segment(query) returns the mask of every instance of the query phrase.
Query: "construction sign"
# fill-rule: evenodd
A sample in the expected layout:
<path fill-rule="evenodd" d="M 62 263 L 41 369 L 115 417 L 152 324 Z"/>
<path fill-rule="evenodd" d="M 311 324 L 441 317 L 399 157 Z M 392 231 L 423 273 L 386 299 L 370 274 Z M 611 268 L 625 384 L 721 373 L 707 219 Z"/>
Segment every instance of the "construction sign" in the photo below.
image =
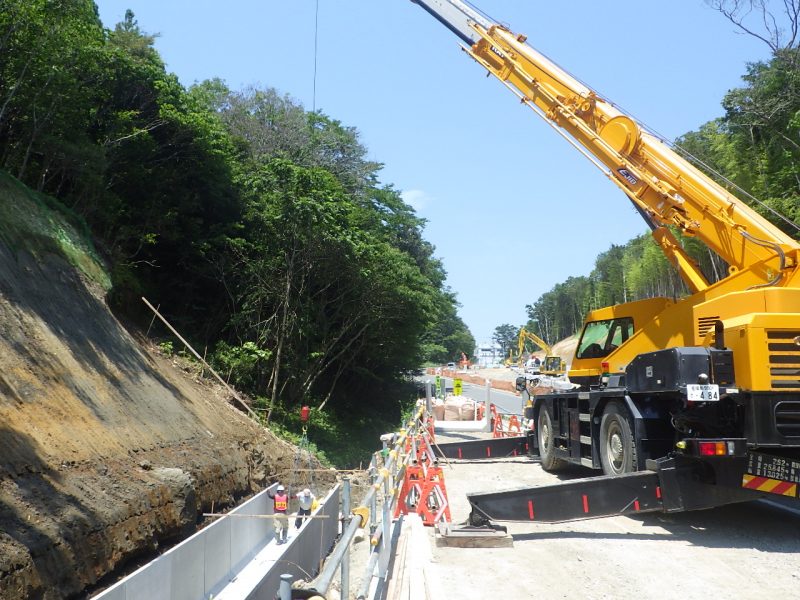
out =
<path fill-rule="evenodd" d="M 441 397 L 442 395 L 442 386 L 441 377 L 437 375 L 435 379 L 435 396 L 437 397 Z"/>
<path fill-rule="evenodd" d="M 453 382 L 453 394 L 456 396 L 460 396 L 462 395 L 463 387 L 462 380 L 460 379 L 454 379 Z"/>

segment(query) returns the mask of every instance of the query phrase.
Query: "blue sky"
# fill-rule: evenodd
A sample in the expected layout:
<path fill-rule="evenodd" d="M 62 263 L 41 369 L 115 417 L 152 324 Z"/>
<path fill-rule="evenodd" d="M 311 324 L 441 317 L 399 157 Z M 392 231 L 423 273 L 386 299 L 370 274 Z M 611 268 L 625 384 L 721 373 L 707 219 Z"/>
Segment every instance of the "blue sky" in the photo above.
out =
<path fill-rule="evenodd" d="M 112 27 L 132 8 L 143 31 L 160 34 L 156 46 L 166 63 L 185 85 L 213 77 L 222 78 L 233 90 L 252 84 L 272 87 L 313 108 L 358 129 L 371 159 L 385 164 L 380 181 L 393 185 L 427 222 L 425 237 L 434 244 L 462 306 L 459 312 L 478 341 L 489 339 L 497 324 L 521 325 L 526 321 L 525 306 L 569 276 L 589 275 L 597 254 L 644 232 L 647 228 L 618 189 L 508 91 L 459 49 L 457 38 L 410 0 L 236 0 L 223 3 L 206 0 L 96 0 L 105 26 Z M 481 10 L 518 33 L 525 33 L 532 46 L 663 136 L 672 139 L 722 114 L 721 101 L 727 90 L 739 86 L 747 63 L 768 58 L 767 45 L 736 32 L 733 26 L 701 0 L 627 0 L 556 2 L 533 0 L 475 0 Z M 315 9 L 319 3 L 316 95 L 314 99 Z"/>

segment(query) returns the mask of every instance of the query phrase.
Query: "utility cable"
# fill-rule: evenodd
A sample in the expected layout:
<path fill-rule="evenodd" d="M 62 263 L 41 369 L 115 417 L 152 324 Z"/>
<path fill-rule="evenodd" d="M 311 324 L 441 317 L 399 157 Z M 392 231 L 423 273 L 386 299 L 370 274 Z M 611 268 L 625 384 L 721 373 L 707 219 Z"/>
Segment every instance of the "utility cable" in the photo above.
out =
<path fill-rule="evenodd" d="M 318 43 L 318 24 L 319 4 L 319 0 L 316 0 L 315 17 L 314 53 L 313 87 L 312 98 L 312 112 L 316 112 L 316 91 L 317 69 Z"/>

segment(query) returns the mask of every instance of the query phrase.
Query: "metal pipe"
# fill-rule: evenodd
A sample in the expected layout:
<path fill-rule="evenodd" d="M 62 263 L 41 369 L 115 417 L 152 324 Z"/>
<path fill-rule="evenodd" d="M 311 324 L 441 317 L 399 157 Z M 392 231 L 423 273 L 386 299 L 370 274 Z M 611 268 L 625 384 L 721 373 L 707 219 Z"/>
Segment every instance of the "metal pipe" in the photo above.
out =
<path fill-rule="evenodd" d="M 391 521 L 391 488 L 389 479 L 385 477 L 384 482 L 383 521 L 382 519 L 383 532 L 381 541 L 380 558 L 379 577 L 385 580 L 389 562 L 389 551 L 391 544 L 391 535 L 390 531 Z"/>
<path fill-rule="evenodd" d="M 370 510 L 370 520 L 369 525 L 370 537 L 375 533 L 377 521 L 377 499 L 374 493 L 368 505 Z M 373 454 L 370 472 L 370 481 L 373 488 L 378 480 L 377 463 L 377 454 Z"/>
<path fill-rule="evenodd" d="M 369 592 L 374 574 L 376 564 L 380 555 L 379 551 L 377 549 L 372 552 L 363 576 L 361 587 L 357 596 L 357 600 L 365 600 Z M 378 535 L 380 535 L 380 531 L 378 531 Z"/>
<path fill-rule="evenodd" d="M 320 593 L 326 593 L 335 575 L 337 569 L 346 553 L 353 538 L 360 527 L 360 519 L 351 519 L 347 525 L 343 533 L 341 538 L 330 557 L 326 562 L 322 570 L 312 584 L 313 589 Z"/>
<path fill-rule="evenodd" d="M 280 579 L 280 586 L 279 590 L 280 600 L 291 600 L 291 592 L 292 574 L 281 574 Z"/>
<path fill-rule="evenodd" d="M 383 533 L 383 547 L 385 551 L 387 567 L 388 565 L 389 545 L 391 541 L 390 527 L 391 523 L 391 491 L 395 480 L 392 474 L 396 472 L 400 455 L 400 450 L 404 444 L 408 433 L 404 430 L 397 438 L 394 448 L 388 453 L 388 457 L 384 467 L 380 472 L 379 478 L 375 485 L 370 488 L 363 500 L 364 505 L 369 505 L 383 483 L 384 488 Z M 325 594 L 346 552 L 361 524 L 361 519 L 351 519 L 346 526 L 338 543 L 317 577 L 312 582 L 311 587 L 319 593 Z M 407 429 L 415 432 L 425 408 L 421 408 L 412 419 Z"/>
<path fill-rule="evenodd" d="M 349 545 L 348 543 L 342 556 L 341 567 L 341 597 L 346 599 L 350 597 L 349 592 L 350 564 L 350 558 Z M 349 478 L 343 478 L 342 511 L 344 519 L 344 523 L 349 524 L 353 520 L 351 514 L 351 487 Z"/>
<path fill-rule="evenodd" d="M 426 410 L 428 414 L 432 414 L 432 399 L 433 395 L 432 390 L 432 385 L 430 380 L 426 380 L 425 384 L 426 398 Z"/>
<path fill-rule="evenodd" d="M 491 380 L 486 379 L 486 390 L 485 411 L 485 415 L 487 423 L 484 430 L 486 432 L 491 432 L 493 427 L 492 419 L 490 417 L 491 395 Z"/>

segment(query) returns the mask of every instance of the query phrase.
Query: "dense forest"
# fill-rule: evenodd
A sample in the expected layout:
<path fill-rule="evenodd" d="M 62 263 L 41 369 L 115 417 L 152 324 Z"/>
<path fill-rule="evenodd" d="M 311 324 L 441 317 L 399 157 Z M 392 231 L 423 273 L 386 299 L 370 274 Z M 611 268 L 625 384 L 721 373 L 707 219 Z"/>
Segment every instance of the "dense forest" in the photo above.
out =
<path fill-rule="evenodd" d="M 800 3 L 795 0 L 784 3 L 772 13 L 769 3 L 758 0 L 706 0 L 708 4 L 745 34 L 754 35 L 770 47 L 770 60 L 748 64 L 741 87 L 729 91 L 722 101 L 723 116 L 681 136 L 675 143 L 676 150 L 792 237 L 800 239 L 800 76 L 800 49 L 797 44 L 800 28 Z M 578 332 L 587 311 L 613 304 L 658 296 L 679 298 L 689 293 L 681 279 L 649 234 L 644 234 L 624 244 L 615 244 L 597 257 L 594 268 L 588 276 L 573 276 L 556 285 L 526 307 L 528 319 L 524 326 L 552 344 Z M 706 278 L 714 283 L 727 274 L 727 265 L 696 239 L 683 237 L 674 231 L 689 254 L 700 264 Z M 515 347 L 519 326 L 504 324 L 496 328 L 494 338 L 503 348 Z"/>
<path fill-rule="evenodd" d="M 222 81 L 206 81 L 186 89 L 166 68 L 154 45 L 154 37 L 140 30 L 131 11 L 112 30 L 103 27 L 93 0 L 2 0 L 0 12 L 0 167 L 30 187 L 58 200 L 59 209 L 87 230 L 112 273 L 111 306 L 126 322 L 145 326 L 152 318 L 140 297 L 147 297 L 224 376 L 249 395 L 271 425 L 290 427 L 301 404 L 314 407 L 310 436 L 344 462 L 355 456 L 357 440 L 374 443 L 376 433 L 397 422 L 403 406 L 402 383 L 407 373 L 428 361 L 447 361 L 474 350 L 474 339 L 458 315 L 456 296 L 445 286 L 446 273 L 423 234 L 425 224 L 391 186 L 379 183 L 380 164 L 368 161 L 357 131 L 322 113 L 306 111 L 299 103 L 271 88 L 228 89 Z M 180 349 L 165 331 L 153 330 L 167 351 Z"/>

